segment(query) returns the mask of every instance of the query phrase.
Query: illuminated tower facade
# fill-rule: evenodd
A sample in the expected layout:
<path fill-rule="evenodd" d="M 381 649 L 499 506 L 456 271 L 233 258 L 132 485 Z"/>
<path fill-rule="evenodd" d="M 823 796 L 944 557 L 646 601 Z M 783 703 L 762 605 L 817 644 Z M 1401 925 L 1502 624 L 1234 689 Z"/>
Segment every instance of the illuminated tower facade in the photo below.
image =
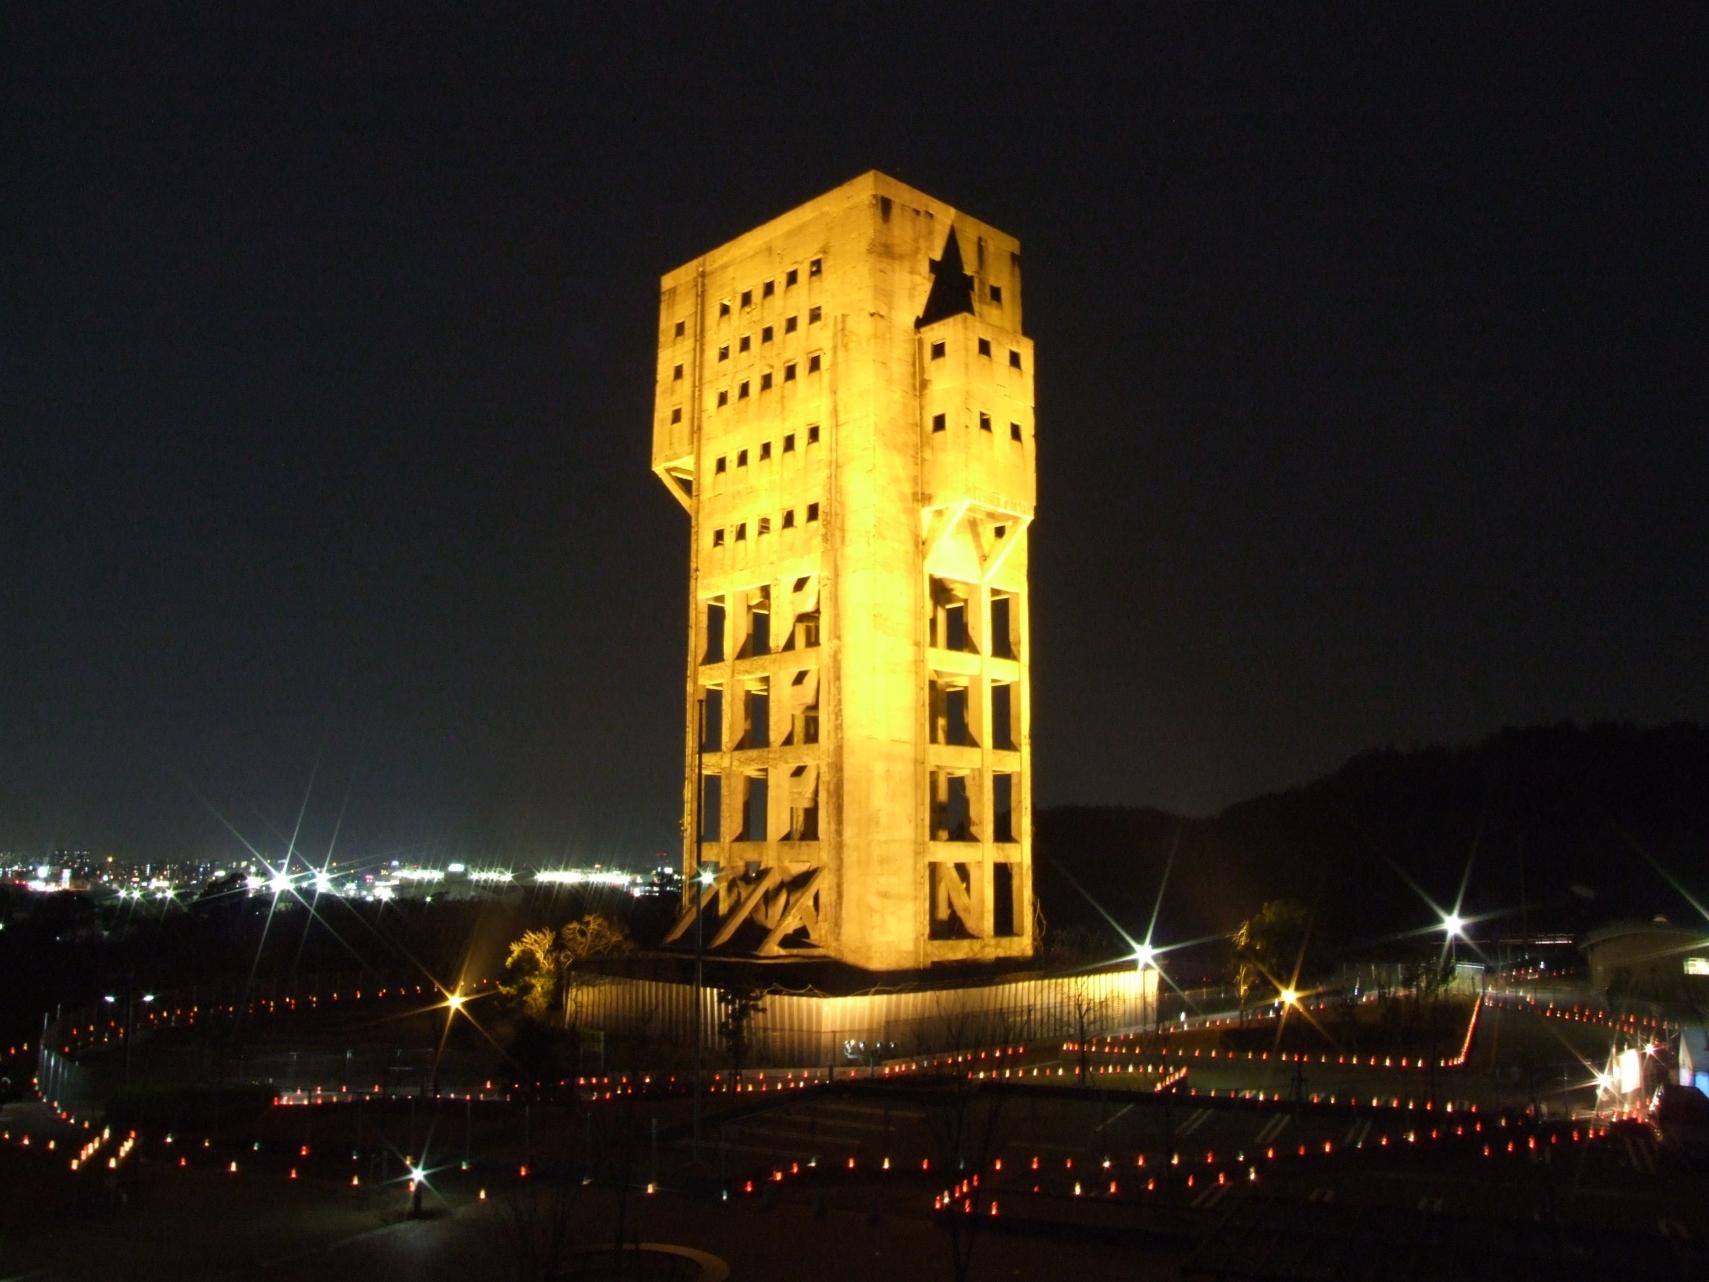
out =
<path fill-rule="evenodd" d="M 686 903 L 671 938 L 693 940 L 697 918 L 706 947 L 747 956 L 828 956 L 874 971 L 1032 954 L 1028 533 L 1035 502 L 1033 346 L 1022 334 L 1020 257 L 1016 239 L 879 173 L 868 173 L 667 274 L 662 280 L 652 467 L 691 518 L 684 812 Z"/>

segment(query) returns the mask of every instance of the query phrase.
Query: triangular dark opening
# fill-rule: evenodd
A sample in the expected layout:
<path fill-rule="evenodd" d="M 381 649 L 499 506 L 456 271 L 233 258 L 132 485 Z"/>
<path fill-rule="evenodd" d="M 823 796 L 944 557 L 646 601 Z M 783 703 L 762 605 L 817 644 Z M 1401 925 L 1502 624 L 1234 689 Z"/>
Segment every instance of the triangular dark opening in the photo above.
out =
<path fill-rule="evenodd" d="M 973 314 L 973 278 L 965 272 L 956 232 L 950 227 L 941 259 L 930 260 L 930 269 L 934 278 L 924 309 L 916 324 L 917 329 L 957 314 Z"/>

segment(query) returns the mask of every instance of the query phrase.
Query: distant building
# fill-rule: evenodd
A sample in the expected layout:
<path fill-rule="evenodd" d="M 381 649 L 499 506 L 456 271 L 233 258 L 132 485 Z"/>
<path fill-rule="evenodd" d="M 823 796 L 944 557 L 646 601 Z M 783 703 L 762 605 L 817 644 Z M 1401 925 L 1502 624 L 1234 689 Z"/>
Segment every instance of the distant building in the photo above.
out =
<path fill-rule="evenodd" d="M 1613 997 L 1672 1006 L 1709 1005 L 1709 933 L 1670 924 L 1664 917 L 1647 922 L 1635 921 L 1613 923 L 1586 934 L 1580 945 L 1588 960 L 1590 989 Z"/>
<path fill-rule="evenodd" d="M 879 173 L 867 173 L 666 274 L 661 286 L 652 467 L 691 518 L 684 816 L 685 909 L 672 938 L 690 934 L 701 897 L 707 946 L 750 955 L 827 956 L 875 971 L 1032 954 L 1028 532 L 1035 505 L 1033 345 L 1021 332 L 1021 262 L 1015 238 Z"/>

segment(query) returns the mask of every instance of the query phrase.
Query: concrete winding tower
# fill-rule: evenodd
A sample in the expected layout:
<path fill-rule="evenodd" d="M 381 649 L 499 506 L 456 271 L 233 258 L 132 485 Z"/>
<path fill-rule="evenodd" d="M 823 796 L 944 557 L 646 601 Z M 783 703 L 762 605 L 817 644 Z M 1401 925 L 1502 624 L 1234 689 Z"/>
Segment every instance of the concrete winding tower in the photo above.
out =
<path fill-rule="evenodd" d="M 936 962 L 1026 956 L 1033 952 L 1027 536 L 1035 504 L 1033 346 L 1022 334 L 1020 258 L 1016 239 L 875 171 L 845 184 L 666 274 L 661 287 L 653 468 L 690 516 L 684 847 L 685 905 L 671 938 L 692 938 L 698 909 L 706 947 L 745 956 L 827 956 L 873 971 L 917 968 Z"/>

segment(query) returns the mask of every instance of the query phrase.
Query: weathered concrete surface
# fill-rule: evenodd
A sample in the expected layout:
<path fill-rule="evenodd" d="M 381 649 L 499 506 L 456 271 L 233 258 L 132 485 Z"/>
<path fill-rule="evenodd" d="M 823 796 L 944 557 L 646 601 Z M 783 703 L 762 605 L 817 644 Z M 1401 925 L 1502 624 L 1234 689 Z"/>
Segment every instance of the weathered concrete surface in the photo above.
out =
<path fill-rule="evenodd" d="M 710 947 L 761 954 L 820 953 L 872 970 L 904 970 L 942 961 L 1027 956 L 1033 951 L 1027 535 L 1035 504 L 1033 346 L 1021 333 L 1020 256 L 1016 239 L 879 173 L 868 173 L 667 274 L 662 280 L 653 467 L 691 517 L 684 821 L 684 873 L 713 872 L 704 925 Z M 692 886 L 678 937 L 693 928 Z"/>

